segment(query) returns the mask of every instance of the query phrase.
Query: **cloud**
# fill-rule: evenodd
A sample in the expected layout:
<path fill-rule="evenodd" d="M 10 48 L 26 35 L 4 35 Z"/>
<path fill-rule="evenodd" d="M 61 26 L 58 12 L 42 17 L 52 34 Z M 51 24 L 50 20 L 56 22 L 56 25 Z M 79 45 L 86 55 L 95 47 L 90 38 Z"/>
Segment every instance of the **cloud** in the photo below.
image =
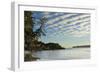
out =
<path fill-rule="evenodd" d="M 75 14 L 64 14 L 64 15 L 54 18 L 56 19 L 53 18 L 46 23 L 48 24 L 52 24 L 58 21 L 58 23 L 60 19 L 61 20 L 62 18 L 62 20 L 73 15 L 77 15 Z"/>
<path fill-rule="evenodd" d="M 68 34 L 69 34 L 74 37 L 80 37 L 85 36 L 90 34 L 90 14 L 80 13 L 70 13 L 56 12 L 43 12 L 43 14 L 46 18 L 47 17 L 48 20 L 45 26 L 45 31 L 46 29 L 48 35 L 48 33 L 52 33 L 52 35 L 56 35 L 61 33 Z"/>
<path fill-rule="evenodd" d="M 60 17 L 56 18 L 59 19 L 59 21 L 55 23 L 51 22 L 51 25 L 50 23 L 49 25 L 47 21 L 47 26 L 48 24 L 49 26 L 45 28 L 50 28 L 56 26 L 60 24 L 64 25 L 68 24 L 66 25 L 70 24 L 81 21 L 85 20 L 81 18 L 83 18 L 88 16 L 90 15 L 82 15 L 80 16 L 74 17 L 70 19 L 67 18 L 65 19 L 62 19 L 62 21 Z M 84 18 L 86 19 L 90 18 L 88 17 L 89 18 Z M 54 19 L 53 19 L 54 21 L 56 20 Z M 51 21 L 50 19 L 49 22 Z M 80 17 L 80 21 L 79 19 Z M 66 15 L 65 14 L 65 16 L 66 16 Z"/>

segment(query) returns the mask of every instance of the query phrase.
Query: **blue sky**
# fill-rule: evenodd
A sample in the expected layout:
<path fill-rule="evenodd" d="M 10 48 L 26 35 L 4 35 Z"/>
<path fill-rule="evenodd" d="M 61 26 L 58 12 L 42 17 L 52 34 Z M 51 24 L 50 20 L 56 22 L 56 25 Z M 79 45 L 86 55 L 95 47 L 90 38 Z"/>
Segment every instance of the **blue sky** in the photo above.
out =
<path fill-rule="evenodd" d="M 47 18 L 47 21 L 44 26 L 44 30 L 46 34 L 46 36 L 40 36 L 42 37 L 38 40 L 42 40 L 40 41 L 47 43 L 53 42 L 54 43 L 58 43 L 62 46 L 66 48 L 69 47 L 76 45 L 86 45 L 90 44 L 90 14 L 80 13 L 71 13 L 55 12 L 44 12 L 34 11 L 32 16 L 36 18 L 36 21 L 39 21 L 40 18 L 45 17 Z M 39 24 L 38 23 L 34 24 L 36 25 L 35 28 L 36 30 L 39 26 Z"/>

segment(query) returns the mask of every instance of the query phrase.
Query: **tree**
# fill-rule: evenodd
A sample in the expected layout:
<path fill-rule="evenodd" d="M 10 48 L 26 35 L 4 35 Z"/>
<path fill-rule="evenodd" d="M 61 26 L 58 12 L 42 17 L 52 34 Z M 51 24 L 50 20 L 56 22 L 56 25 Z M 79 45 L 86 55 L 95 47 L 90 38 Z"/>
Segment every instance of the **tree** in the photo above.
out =
<path fill-rule="evenodd" d="M 47 36 L 46 35 L 44 31 L 44 24 L 46 23 L 47 19 L 45 17 L 41 17 L 43 18 L 40 18 L 39 25 L 40 23 L 40 27 L 34 32 L 34 35 L 36 39 L 37 41 L 39 37 L 40 38 L 43 34 L 43 36 Z"/>
<path fill-rule="evenodd" d="M 25 47 L 24 45 L 25 50 L 27 50 L 31 49 L 30 43 L 31 44 L 33 38 L 32 37 L 33 33 L 32 30 L 34 25 L 34 21 L 32 19 L 32 12 L 30 11 L 25 11 L 24 14 L 24 41 Z"/>
<path fill-rule="evenodd" d="M 24 26 L 25 24 L 24 29 L 24 42 L 25 40 L 24 44 L 26 44 L 24 46 L 25 50 L 30 50 L 31 51 L 37 49 L 36 47 L 37 47 L 36 41 L 37 43 L 38 41 L 38 40 L 43 34 L 45 36 L 46 35 L 44 31 L 44 24 L 46 23 L 47 19 L 44 17 L 42 17 L 40 18 L 38 23 L 40 24 L 40 27 L 34 31 L 32 30 L 36 28 L 33 26 L 36 26 L 35 22 L 37 22 L 35 19 L 35 17 L 32 17 L 32 14 L 35 12 L 29 11 L 25 11 L 24 14 Z"/>

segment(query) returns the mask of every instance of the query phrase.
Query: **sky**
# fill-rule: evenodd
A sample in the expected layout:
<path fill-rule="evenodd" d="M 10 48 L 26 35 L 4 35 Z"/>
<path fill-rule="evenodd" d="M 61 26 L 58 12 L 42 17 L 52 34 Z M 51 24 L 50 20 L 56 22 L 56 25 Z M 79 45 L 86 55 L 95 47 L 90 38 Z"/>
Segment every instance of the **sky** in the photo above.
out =
<path fill-rule="evenodd" d="M 90 43 L 90 16 L 92 16 L 88 13 L 72 13 L 68 12 L 70 13 L 66 12 L 67 13 L 61 12 L 45 12 L 37 11 L 33 11 L 33 15 L 31 16 L 35 17 L 36 21 L 38 21 L 34 24 L 37 26 L 33 26 L 36 28 L 33 31 L 37 29 L 37 27 L 38 29 L 40 25 L 41 24 L 37 23 L 38 22 L 40 18 L 44 17 L 47 18 L 47 22 L 44 25 L 43 29 L 46 35 L 47 36 L 40 36 L 42 37 L 38 40 L 40 40 L 45 43 L 59 43 L 61 46 L 66 48 L 79 45 L 89 45 Z"/>

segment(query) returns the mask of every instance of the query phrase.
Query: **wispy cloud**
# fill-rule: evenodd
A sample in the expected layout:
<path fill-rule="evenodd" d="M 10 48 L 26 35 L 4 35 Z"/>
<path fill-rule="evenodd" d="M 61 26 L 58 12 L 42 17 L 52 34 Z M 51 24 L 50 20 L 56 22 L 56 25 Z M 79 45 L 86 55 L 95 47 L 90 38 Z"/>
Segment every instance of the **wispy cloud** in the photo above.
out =
<path fill-rule="evenodd" d="M 47 34 L 51 34 L 52 32 L 52 35 L 56 35 L 62 33 L 70 34 L 71 36 L 76 37 L 81 37 L 89 34 L 90 32 L 90 14 L 80 13 L 70 13 L 56 12 L 38 12 L 42 14 L 41 15 L 47 18 L 48 20 L 46 24 L 45 25 L 45 29 L 47 33 Z M 36 13 L 38 17 L 39 14 Z"/>

